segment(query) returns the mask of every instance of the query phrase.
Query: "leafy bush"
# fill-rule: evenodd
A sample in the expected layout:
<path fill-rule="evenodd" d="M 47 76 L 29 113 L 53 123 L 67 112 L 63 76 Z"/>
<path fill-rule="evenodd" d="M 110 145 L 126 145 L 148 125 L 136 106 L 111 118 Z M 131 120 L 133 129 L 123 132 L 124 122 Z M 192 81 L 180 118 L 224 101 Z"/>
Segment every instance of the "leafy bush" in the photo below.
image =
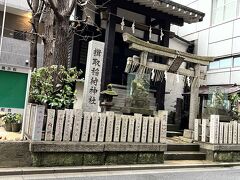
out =
<path fill-rule="evenodd" d="M 234 95 L 233 93 L 230 97 L 231 109 L 231 113 L 233 117 L 234 120 L 240 120 L 240 113 L 238 108 L 240 99 L 240 95 L 236 93 Z"/>
<path fill-rule="evenodd" d="M 67 108 L 71 108 L 75 99 L 75 94 L 74 87 L 76 79 L 80 76 L 81 72 L 77 72 L 76 68 L 70 68 L 68 69 L 64 68 L 66 67 L 53 65 L 54 66 L 47 67 L 43 67 L 38 69 L 32 73 L 31 81 L 30 94 L 30 101 L 33 103 L 38 103 L 36 104 L 44 105 L 48 108 L 61 109 Z"/>
<path fill-rule="evenodd" d="M 7 123 L 5 124 L 11 123 L 15 123 L 23 121 L 22 120 L 22 115 L 17 113 L 7 113 L 3 118 L 3 122 Z"/>

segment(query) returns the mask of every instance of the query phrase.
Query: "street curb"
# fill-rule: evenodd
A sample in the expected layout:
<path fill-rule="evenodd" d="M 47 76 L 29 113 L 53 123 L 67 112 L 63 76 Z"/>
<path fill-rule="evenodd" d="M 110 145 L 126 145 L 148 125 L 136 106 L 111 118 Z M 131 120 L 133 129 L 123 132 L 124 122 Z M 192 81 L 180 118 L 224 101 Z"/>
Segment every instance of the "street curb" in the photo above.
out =
<path fill-rule="evenodd" d="M 69 173 L 90 172 L 117 171 L 136 170 L 145 170 L 176 169 L 183 169 L 188 168 L 192 169 L 197 168 L 206 168 L 211 167 L 209 168 L 220 167 L 227 167 L 240 166 L 240 162 L 236 163 L 226 163 L 206 164 L 195 164 L 175 165 L 168 165 L 164 164 L 156 165 L 151 164 L 145 165 L 132 165 L 124 166 L 126 165 L 116 166 L 89 166 L 79 167 L 81 166 L 75 167 L 49 167 L 43 168 L 45 167 L 39 168 L 33 168 L 35 167 L 27 168 L 4 168 L 0 169 L 0 176 L 17 175 L 29 175 L 46 174 L 65 173 Z"/>

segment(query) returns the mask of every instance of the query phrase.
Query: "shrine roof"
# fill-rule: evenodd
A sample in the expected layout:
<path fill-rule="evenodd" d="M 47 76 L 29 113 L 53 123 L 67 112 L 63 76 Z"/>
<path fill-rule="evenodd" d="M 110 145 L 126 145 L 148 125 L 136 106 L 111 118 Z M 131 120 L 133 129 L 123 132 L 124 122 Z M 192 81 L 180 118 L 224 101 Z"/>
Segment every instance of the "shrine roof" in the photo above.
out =
<path fill-rule="evenodd" d="M 193 23 L 199 22 L 203 20 L 203 18 L 205 15 L 204 13 L 188 7 L 178 3 L 168 0 L 127 0 L 136 4 L 137 4 L 162 12 L 178 17 L 183 19 L 184 21 L 185 22 L 190 24 Z"/>

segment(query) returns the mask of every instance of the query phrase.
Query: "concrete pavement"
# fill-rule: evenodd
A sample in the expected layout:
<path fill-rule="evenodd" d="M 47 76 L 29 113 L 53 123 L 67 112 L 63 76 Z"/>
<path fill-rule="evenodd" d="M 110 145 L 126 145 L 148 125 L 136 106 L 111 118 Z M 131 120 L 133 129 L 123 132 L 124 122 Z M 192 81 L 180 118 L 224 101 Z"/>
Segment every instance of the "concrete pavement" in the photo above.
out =
<path fill-rule="evenodd" d="M 207 161 L 184 161 L 178 160 L 176 161 L 167 161 L 163 164 L 130 165 L 118 165 L 98 166 L 88 166 L 66 167 L 37 167 L 15 168 L 0 168 L 0 180 L 4 176 L 20 175 L 18 176 L 26 175 L 38 175 L 47 174 L 52 175 L 50 174 L 72 173 L 82 173 L 109 172 L 113 172 L 134 171 L 155 170 L 172 170 L 188 168 L 213 168 L 234 167 L 240 167 L 240 162 L 238 163 L 218 163 Z"/>
<path fill-rule="evenodd" d="M 210 167 L 212 168 L 194 168 L 172 169 L 166 169 L 144 170 L 139 170 L 117 171 L 90 172 L 72 173 L 62 173 L 34 175 L 25 175 L 5 176 L 1 176 L 0 179 L 7 180 L 31 180 L 35 179 L 42 180 L 51 180 L 55 179 L 62 180 L 217 180 L 240 180 L 240 167 L 238 166 L 236 167 L 230 167 L 226 168 L 220 167 L 216 168 Z"/>

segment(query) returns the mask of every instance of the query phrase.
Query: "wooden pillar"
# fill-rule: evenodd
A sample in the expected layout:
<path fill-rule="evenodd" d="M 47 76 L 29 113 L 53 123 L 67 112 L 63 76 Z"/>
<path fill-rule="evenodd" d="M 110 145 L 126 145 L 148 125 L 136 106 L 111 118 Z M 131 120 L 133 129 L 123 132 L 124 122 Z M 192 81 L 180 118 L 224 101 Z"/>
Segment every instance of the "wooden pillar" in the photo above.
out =
<path fill-rule="evenodd" d="M 191 88 L 190 103 L 189 120 L 189 129 L 192 130 L 193 130 L 194 126 L 194 121 L 197 117 L 199 108 L 199 96 L 200 80 L 200 66 L 201 65 L 197 64 L 194 69 L 195 71 L 195 76 L 192 83 Z"/>
<path fill-rule="evenodd" d="M 71 59 L 72 57 L 71 67 L 77 67 L 78 71 L 80 68 L 80 63 L 79 65 L 80 61 L 79 63 L 80 59 L 80 45 L 81 43 L 79 39 L 79 36 L 75 35 L 73 37 L 73 43 L 72 52 Z"/>
<path fill-rule="evenodd" d="M 149 41 L 149 31 L 144 31 L 144 35 L 143 39 L 146 41 Z M 151 17 L 147 16 L 146 16 L 145 20 L 145 24 L 149 26 L 150 26 L 151 22 Z"/>
<path fill-rule="evenodd" d="M 162 82 L 160 81 L 156 83 L 156 98 L 157 110 L 164 110 L 165 108 L 165 96 L 166 82 L 164 78 Z M 161 41 L 159 37 L 159 44 L 166 47 L 169 47 L 169 32 L 164 32 L 164 35 L 162 41 Z M 163 28 L 165 30 L 170 31 L 170 22 L 164 22 L 163 24 L 159 24 L 160 28 Z M 166 58 L 160 58 L 159 61 L 159 63 L 166 64 L 167 62 Z"/>
<path fill-rule="evenodd" d="M 105 46 L 104 51 L 103 66 L 102 73 L 101 88 L 102 90 L 105 89 L 107 84 L 111 83 L 112 72 L 113 58 L 114 53 L 115 35 L 115 30 L 116 24 L 115 20 L 113 16 L 109 15 L 109 16 L 106 27 L 105 38 Z M 109 10 L 109 12 L 116 14 L 117 10 L 118 9 L 114 6 L 112 6 L 108 8 Z"/>
<path fill-rule="evenodd" d="M 81 47 L 81 43 L 80 39 L 78 35 L 73 35 L 72 53 L 71 56 L 71 67 L 77 67 L 78 70 L 80 70 L 80 59 Z M 82 11 L 78 5 L 75 12 L 75 16 L 79 18 L 80 19 L 82 19 L 83 12 Z"/>

